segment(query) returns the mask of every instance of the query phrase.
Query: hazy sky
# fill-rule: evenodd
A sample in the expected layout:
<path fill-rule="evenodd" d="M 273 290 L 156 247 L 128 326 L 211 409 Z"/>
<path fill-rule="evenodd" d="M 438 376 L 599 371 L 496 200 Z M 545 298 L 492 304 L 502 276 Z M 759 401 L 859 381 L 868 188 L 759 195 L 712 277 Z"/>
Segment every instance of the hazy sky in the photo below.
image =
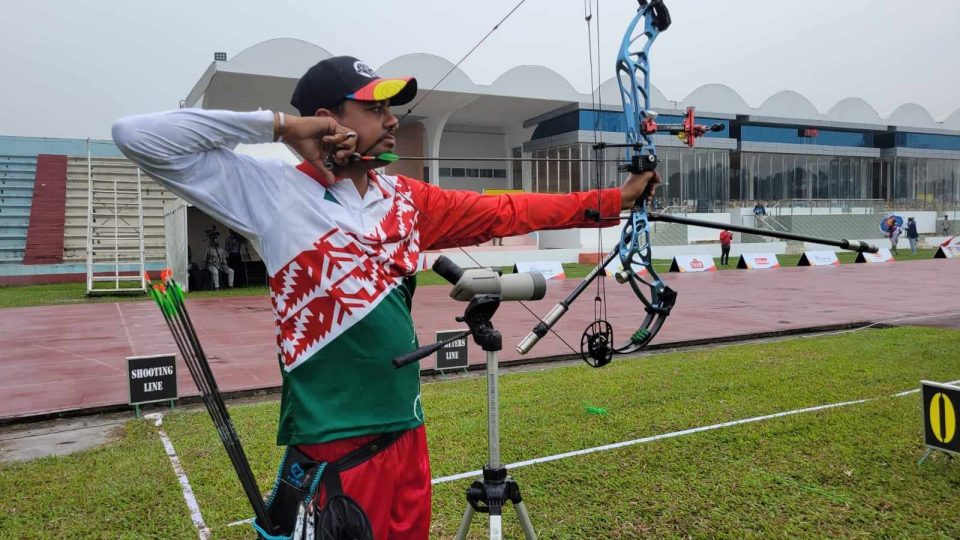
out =
<path fill-rule="evenodd" d="M 177 107 L 212 60 L 214 51 L 225 51 L 230 57 L 267 38 L 294 37 L 320 45 L 334 54 L 356 55 L 375 67 L 403 53 L 427 52 L 457 62 L 518 0 L 404 0 L 331 1 L 173 0 L 158 1 L 126 0 L 35 0 L 28 2 L 4 2 L 4 28 L 0 38 L 0 135 L 107 138 L 112 120 L 123 115 Z M 862 97 L 884 117 L 905 102 L 919 103 L 939 122 L 960 107 L 960 0 L 845 0 L 667 0 L 675 24 L 658 39 L 652 56 L 653 82 L 669 99 L 680 100 L 703 83 L 722 83 L 734 88 L 754 108 L 775 92 L 786 89 L 800 92 L 823 113 L 843 97 Z M 583 0 L 529 0 L 460 67 L 477 83 L 488 84 L 512 67 L 527 64 L 548 66 L 568 79 L 582 93 L 590 88 Z M 637 3 L 630 0 L 600 0 L 602 78 L 610 77 L 618 43 Z"/>

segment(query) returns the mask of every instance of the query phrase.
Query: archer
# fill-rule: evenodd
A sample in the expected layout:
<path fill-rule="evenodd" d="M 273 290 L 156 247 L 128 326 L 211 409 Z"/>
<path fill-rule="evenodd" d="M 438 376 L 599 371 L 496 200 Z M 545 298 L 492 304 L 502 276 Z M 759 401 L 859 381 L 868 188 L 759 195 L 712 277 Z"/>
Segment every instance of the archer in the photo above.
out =
<path fill-rule="evenodd" d="M 360 462 L 337 475 L 356 526 L 378 539 L 427 539 L 430 521 L 431 476 L 420 393 L 418 362 L 396 371 L 390 359 L 418 347 L 410 310 L 420 252 L 474 243 L 538 230 L 619 225 L 619 211 L 631 209 L 648 185 L 658 182 L 652 171 L 629 175 L 621 188 L 565 194 L 516 194 L 484 196 L 474 192 L 446 190 L 410 177 L 377 174 L 396 147 L 398 121 L 389 107 L 410 102 L 418 92 L 415 78 L 384 79 L 356 58 L 341 56 L 320 61 L 299 80 L 291 101 L 301 116 L 268 111 L 238 112 L 187 109 L 122 118 L 113 127 L 113 139 L 124 154 L 165 187 L 249 239 L 264 260 L 268 272 L 283 383 L 277 443 L 288 447 L 288 455 L 335 465 L 348 455 Z M 264 143 L 273 141 L 286 142 L 304 159 L 298 166 L 236 154 L 229 149 L 238 143 Z M 317 508 L 324 509 L 328 488 L 317 493 Z M 281 523 L 283 533 L 292 530 L 292 523 Z M 383 485 L 396 487 L 384 494 Z M 600 221 L 585 216 L 600 214 Z"/>

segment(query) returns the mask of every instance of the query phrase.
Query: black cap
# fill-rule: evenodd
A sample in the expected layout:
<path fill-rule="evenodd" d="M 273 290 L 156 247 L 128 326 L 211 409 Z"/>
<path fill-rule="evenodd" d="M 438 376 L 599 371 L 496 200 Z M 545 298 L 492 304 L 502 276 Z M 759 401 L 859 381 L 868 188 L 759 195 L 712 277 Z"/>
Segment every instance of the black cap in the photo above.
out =
<path fill-rule="evenodd" d="M 291 99 L 291 105 L 299 111 L 302 116 L 313 116 L 319 108 L 332 109 L 347 99 L 362 101 L 378 101 L 390 99 L 390 105 L 401 105 L 409 102 L 415 97 L 417 90 L 416 78 L 410 77 L 385 79 L 376 74 L 369 66 L 356 58 L 348 56 L 336 56 L 321 61 L 309 69 L 298 82 Z"/>

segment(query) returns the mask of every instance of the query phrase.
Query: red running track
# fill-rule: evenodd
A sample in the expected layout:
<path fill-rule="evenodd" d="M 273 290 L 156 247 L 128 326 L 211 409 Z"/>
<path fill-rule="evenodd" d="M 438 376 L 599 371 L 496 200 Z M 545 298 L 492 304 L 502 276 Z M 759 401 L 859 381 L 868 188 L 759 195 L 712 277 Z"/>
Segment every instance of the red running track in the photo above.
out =
<path fill-rule="evenodd" d="M 654 343 L 669 343 L 864 321 L 890 321 L 895 318 L 934 315 L 956 322 L 960 309 L 960 260 L 928 260 L 903 263 L 844 265 L 833 267 L 727 271 L 705 274 L 666 274 L 666 282 L 680 294 L 675 308 Z M 176 347 L 158 309 L 151 301 L 3 309 L 0 318 L 0 420 L 128 403 L 125 363 L 128 356 L 176 352 Z M 188 300 L 188 307 L 222 392 L 274 387 L 280 384 L 270 303 L 266 296 Z M 448 299 L 449 286 L 419 287 L 414 300 L 414 318 L 421 343 L 433 342 L 435 331 L 459 328 L 454 319 L 467 305 Z M 610 279 L 607 283 L 607 310 L 618 344 L 634 331 L 642 314 L 642 306 L 627 285 L 622 286 Z M 505 338 L 501 360 L 519 359 L 514 347 L 534 325 L 535 319 L 515 302 L 503 303 L 493 322 Z M 578 347 L 582 330 L 593 318 L 594 287 L 589 288 L 556 328 L 566 341 Z M 551 282 L 546 299 L 526 304 L 541 316 L 578 284 L 578 280 Z M 530 356 L 540 357 L 571 353 L 557 338 L 551 335 L 534 348 Z M 184 364 L 177 366 L 181 397 L 197 393 Z M 483 363 L 484 353 L 470 341 L 470 363 Z M 421 363 L 424 369 L 435 366 L 432 356 Z"/>

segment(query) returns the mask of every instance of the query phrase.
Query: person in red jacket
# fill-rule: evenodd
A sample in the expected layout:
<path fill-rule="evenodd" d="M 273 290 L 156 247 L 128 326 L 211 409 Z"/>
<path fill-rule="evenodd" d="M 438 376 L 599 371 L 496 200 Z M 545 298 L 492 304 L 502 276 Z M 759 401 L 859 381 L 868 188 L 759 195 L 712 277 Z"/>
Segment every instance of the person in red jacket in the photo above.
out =
<path fill-rule="evenodd" d="M 365 525 L 376 540 L 426 540 L 430 531 L 431 477 L 419 383 L 419 362 L 395 370 L 390 359 L 418 347 L 411 309 L 420 252 L 477 243 L 538 230 L 619 225 L 619 211 L 630 209 L 648 185 L 659 182 L 653 172 L 628 176 L 621 188 L 565 194 L 509 194 L 488 197 L 475 192 L 446 190 L 414 178 L 375 172 L 386 163 L 377 157 L 395 150 L 398 121 L 389 107 L 409 102 L 417 95 L 415 78 L 384 79 L 355 57 L 333 57 L 317 63 L 298 81 L 291 102 L 301 116 L 268 111 L 240 112 L 186 109 L 122 118 L 113 127 L 113 139 L 122 152 L 165 187 L 249 239 L 267 266 L 283 385 L 277 442 L 312 460 L 334 464 L 350 454 L 364 457 L 338 475 L 343 493 L 361 508 Z M 237 145 L 283 141 L 304 159 L 299 165 L 241 155 L 230 150 Z M 321 488 L 320 505 L 325 500 L 327 488 Z M 587 217 L 599 213 L 600 222 Z"/>
<path fill-rule="evenodd" d="M 721 246 L 721 265 L 728 265 L 730 249 L 733 238 L 733 234 L 725 229 L 721 231 L 719 239 Z"/>

